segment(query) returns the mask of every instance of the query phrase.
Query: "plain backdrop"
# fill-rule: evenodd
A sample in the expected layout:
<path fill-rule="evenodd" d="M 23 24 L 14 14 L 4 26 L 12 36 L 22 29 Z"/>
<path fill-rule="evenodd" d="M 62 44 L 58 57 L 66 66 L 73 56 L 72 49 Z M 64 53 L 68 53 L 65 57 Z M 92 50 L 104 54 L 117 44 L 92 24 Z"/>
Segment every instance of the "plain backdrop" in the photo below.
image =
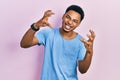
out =
<path fill-rule="evenodd" d="M 55 26 L 53 27 L 60 27 L 61 25 L 61 18 L 64 13 L 66 8 L 71 5 L 73 4 L 80 5 L 83 9 L 85 13 L 85 17 L 78 28 L 74 31 L 76 31 L 86 37 L 86 34 L 89 34 L 89 29 L 93 29 L 94 30 L 96 34 L 96 38 L 94 44 L 94 54 L 91 65 L 87 73 L 81 75 L 78 71 L 79 80 L 120 80 L 120 75 L 119 77 L 120 71 L 120 57 L 120 38 L 119 34 L 120 26 L 120 0 L 0 0 L 0 80 L 39 80 L 41 72 L 41 70 L 43 59 L 43 54 L 44 50 L 43 46 L 36 46 L 26 49 L 21 48 L 20 45 L 20 41 L 25 32 L 30 28 L 30 25 L 40 19 L 43 15 L 44 11 L 48 10 L 49 9 L 51 10 L 56 14 L 50 18 L 49 22 Z"/>

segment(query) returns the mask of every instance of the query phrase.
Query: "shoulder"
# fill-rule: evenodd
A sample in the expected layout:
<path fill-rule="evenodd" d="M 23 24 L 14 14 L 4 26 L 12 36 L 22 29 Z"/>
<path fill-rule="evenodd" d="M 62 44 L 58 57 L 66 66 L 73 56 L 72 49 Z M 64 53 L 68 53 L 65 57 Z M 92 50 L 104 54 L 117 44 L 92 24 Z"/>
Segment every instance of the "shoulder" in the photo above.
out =
<path fill-rule="evenodd" d="M 81 38 L 85 39 L 83 36 L 78 33 L 77 34 L 77 39 L 79 39 L 80 41 Z"/>
<path fill-rule="evenodd" d="M 58 29 L 56 28 L 44 27 L 40 29 L 41 30 L 36 33 L 40 34 L 49 34 L 53 33 Z"/>
<path fill-rule="evenodd" d="M 54 30 L 53 28 L 48 27 L 44 27 L 40 29 L 40 31 L 45 32 L 50 32 Z"/>

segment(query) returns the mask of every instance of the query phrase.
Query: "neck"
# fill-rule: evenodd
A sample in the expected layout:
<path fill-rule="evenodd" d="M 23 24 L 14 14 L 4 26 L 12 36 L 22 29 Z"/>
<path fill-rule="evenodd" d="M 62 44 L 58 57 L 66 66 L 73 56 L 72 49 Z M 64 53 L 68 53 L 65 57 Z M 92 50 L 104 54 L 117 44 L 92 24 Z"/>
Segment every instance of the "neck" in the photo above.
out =
<path fill-rule="evenodd" d="M 77 34 L 73 31 L 68 32 L 64 31 L 61 27 L 60 29 L 60 32 L 62 37 L 66 39 L 71 39 L 75 37 L 76 35 Z"/>

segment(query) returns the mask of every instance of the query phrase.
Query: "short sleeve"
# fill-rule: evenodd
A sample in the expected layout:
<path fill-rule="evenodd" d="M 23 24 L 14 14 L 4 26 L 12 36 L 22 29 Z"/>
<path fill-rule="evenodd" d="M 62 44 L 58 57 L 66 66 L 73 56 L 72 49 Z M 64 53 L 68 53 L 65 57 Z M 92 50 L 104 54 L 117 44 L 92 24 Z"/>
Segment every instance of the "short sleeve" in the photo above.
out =
<path fill-rule="evenodd" d="M 44 45 L 45 47 L 46 43 L 46 40 L 49 34 L 50 29 L 48 28 L 46 28 L 39 31 L 39 32 L 35 34 L 35 36 L 38 40 L 38 45 Z"/>
<path fill-rule="evenodd" d="M 83 43 L 81 42 L 79 49 L 78 56 L 77 60 L 83 60 L 85 56 L 86 53 L 86 49 Z"/>

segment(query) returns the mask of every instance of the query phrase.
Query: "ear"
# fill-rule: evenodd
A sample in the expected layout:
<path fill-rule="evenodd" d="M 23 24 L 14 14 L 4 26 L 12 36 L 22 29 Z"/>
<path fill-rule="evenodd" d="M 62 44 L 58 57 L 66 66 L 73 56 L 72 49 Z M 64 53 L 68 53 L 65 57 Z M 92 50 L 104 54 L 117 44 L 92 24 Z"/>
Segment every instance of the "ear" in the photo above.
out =
<path fill-rule="evenodd" d="M 81 22 L 81 20 L 77 25 L 77 27 L 80 26 Z"/>
<path fill-rule="evenodd" d="M 63 14 L 62 19 L 64 18 L 65 14 Z"/>

